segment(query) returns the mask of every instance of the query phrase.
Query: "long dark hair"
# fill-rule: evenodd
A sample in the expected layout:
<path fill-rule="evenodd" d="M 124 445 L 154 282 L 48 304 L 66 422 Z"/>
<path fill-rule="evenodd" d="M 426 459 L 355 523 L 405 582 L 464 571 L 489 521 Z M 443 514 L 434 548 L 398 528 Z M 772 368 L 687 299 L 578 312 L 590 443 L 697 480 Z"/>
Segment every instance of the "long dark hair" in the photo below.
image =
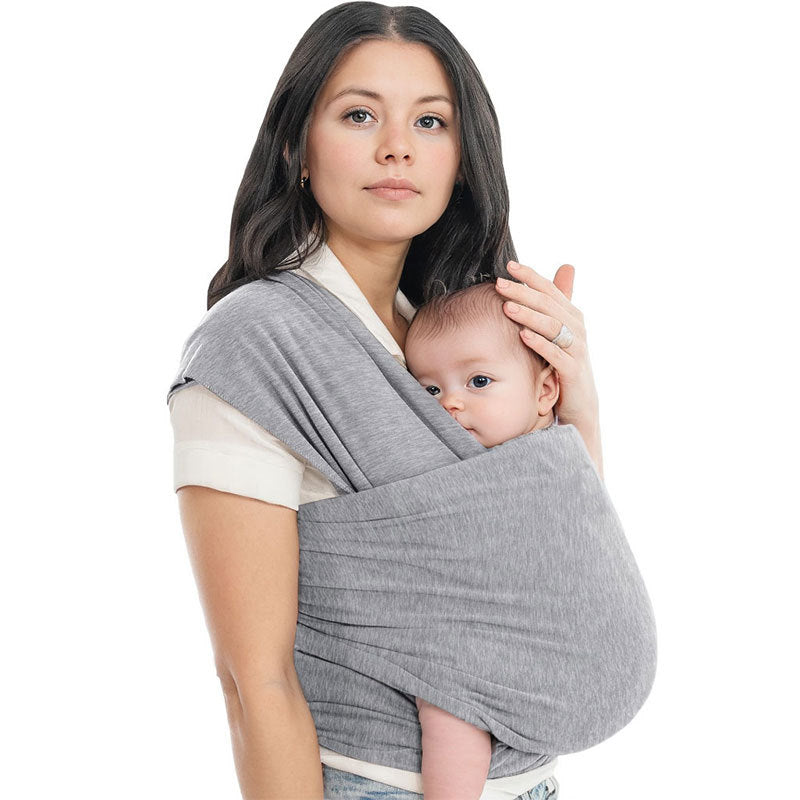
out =
<path fill-rule="evenodd" d="M 236 197 L 232 215 L 228 259 L 211 280 L 208 291 L 208 308 L 238 286 L 267 276 L 278 268 L 297 268 L 326 239 L 323 215 L 311 192 L 300 187 L 300 176 L 311 114 L 319 91 L 342 56 L 358 43 L 372 39 L 390 39 L 425 44 L 438 56 L 454 87 L 460 120 L 462 186 L 454 191 L 447 207 L 435 224 L 412 239 L 400 281 L 400 288 L 416 306 L 436 295 L 478 282 L 485 276 L 508 276 L 504 266 L 517 258 L 510 235 L 508 191 L 502 162 L 500 134 L 496 112 L 476 65 L 451 32 L 432 14 L 415 6 L 392 7 L 373 2 L 345 2 L 325 12 L 310 26 L 294 50 L 275 88 Z M 314 230 L 320 234 L 307 249 L 308 236 Z"/>

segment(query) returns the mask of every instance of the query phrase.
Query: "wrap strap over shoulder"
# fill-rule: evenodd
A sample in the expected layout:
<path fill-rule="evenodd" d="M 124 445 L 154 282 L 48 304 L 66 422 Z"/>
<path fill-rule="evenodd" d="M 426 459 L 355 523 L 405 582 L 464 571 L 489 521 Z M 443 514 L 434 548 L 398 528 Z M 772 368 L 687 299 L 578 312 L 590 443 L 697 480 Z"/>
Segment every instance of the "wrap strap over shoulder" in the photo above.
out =
<path fill-rule="evenodd" d="M 646 701 L 656 674 L 656 628 L 650 600 L 616 512 L 576 427 L 556 424 L 487 449 L 476 440 L 391 355 L 336 295 L 287 269 L 239 288 L 214 305 L 185 343 L 180 367 L 167 396 L 196 380 L 266 429 L 329 478 L 339 495 L 299 506 L 300 561 L 295 665 L 322 742 L 341 753 L 347 750 L 331 728 L 350 728 L 351 755 L 365 752 L 357 746 L 359 692 L 372 685 L 389 687 L 405 699 L 401 709 L 383 708 L 385 752 L 405 752 L 392 766 L 419 770 L 420 739 L 414 697 L 420 697 L 491 733 L 496 740 L 489 777 L 518 773 L 551 757 L 592 747 L 625 727 Z"/>

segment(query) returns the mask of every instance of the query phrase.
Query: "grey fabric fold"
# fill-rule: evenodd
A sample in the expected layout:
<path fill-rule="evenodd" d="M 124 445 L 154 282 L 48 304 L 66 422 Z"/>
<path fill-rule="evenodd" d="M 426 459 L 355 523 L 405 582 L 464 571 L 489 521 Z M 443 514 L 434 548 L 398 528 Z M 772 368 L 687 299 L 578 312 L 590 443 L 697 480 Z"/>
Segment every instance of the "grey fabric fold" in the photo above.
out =
<path fill-rule="evenodd" d="M 298 512 L 300 544 L 299 607 L 294 663 L 323 746 L 362 759 L 418 772 L 422 761 L 415 696 L 424 699 L 489 732 L 495 738 L 489 778 L 512 775 L 540 766 L 556 755 L 586 749 L 608 738 L 629 723 L 648 697 L 656 672 L 656 629 L 651 603 L 616 511 L 575 426 L 553 425 L 487 449 L 461 427 L 380 344 L 363 324 L 336 296 L 291 270 L 240 287 L 213 306 L 185 342 L 179 369 L 167 396 L 197 381 L 269 431 L 331 480 L 339 496 L 300 505 Z"/>

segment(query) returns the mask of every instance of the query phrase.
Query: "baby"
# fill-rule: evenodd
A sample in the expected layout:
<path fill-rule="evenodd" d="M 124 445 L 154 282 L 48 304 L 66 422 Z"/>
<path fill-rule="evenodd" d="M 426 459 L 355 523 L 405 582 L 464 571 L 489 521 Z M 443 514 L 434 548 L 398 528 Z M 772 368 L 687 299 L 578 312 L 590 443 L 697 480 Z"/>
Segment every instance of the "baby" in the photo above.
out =
<path fill-rule="evenodd" d="M 418 309 L 407 332 L 404 350 L 408 369 L 426 390 L 438 399 L 442 406 L 483 445 L 488 448 L 555 423 L 554 407 L 559 395 L 558 374 L 550 364 L 523 343 L 518 333 L 524 327 L 508 318 L 501 307 L 505 299 L 496 291 L 493 280 L 435 297 Z M 424 800 L 478 800 L 488 775 L 491 755 L 491 739 L 489 733 L 417 697 L 417 704 L 422 734 L 422 773 Z"/>

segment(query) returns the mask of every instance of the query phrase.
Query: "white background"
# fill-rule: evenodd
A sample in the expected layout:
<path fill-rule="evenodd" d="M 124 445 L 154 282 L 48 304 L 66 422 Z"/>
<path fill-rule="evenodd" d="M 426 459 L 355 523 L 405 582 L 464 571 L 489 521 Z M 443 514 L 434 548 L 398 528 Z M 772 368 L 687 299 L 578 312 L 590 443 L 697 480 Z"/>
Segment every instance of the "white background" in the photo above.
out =
<path fill-rule="evenodd" d="M 588 751 L 559 758 L 562 800 L 659 800 L 677 797 L 797 797 L 797 572 L 798 334 L 798 25 L 790 2 L 493 2 L 428 2 L 424 6 L 447 24 L 477 62 L 498 111 L 512 202 L 512 230 L 519 258 L 550 279 L 561 262 L 576 266 L 573 302 L 584 311 L 601 409 L 606 482 L 651 595 L 659 632 L 658 675 L 648 702 L 625 730 Z M 2 796 L 21 798 L 238 798 L 223 699 L 172 492 L 172 435 L 165 397 L 185 339 L 204 313 L 207 283 L 225 259 L 233 200 L 275 83 L 298 39 L 328 3 L 229 2 L 29 3 L 5 14 L 0 53 L 4 76 L 2 133 L 4 460 L 7 468 L 0 577 L 3 641 Z"/>

